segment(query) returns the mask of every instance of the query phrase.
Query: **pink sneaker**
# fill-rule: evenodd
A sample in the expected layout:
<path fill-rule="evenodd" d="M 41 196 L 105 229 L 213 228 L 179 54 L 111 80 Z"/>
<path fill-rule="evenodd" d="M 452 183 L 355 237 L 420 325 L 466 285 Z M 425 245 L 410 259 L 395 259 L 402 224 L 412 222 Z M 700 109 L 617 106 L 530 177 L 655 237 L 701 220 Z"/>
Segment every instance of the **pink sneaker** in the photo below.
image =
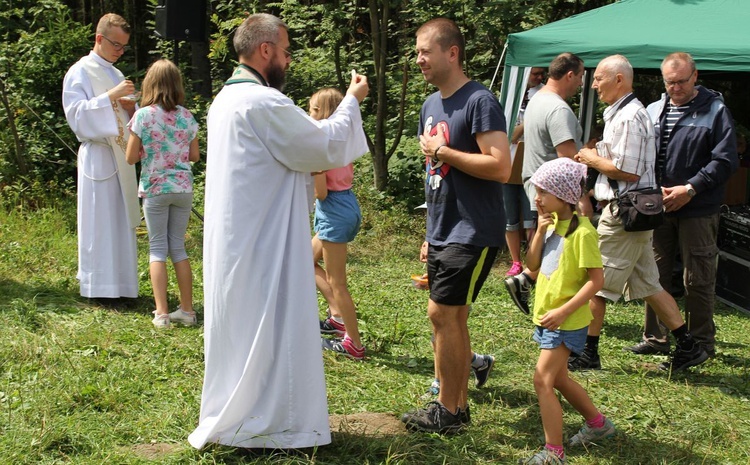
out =
<path fill-rule="evenodd" d="M 523 266 L 521 262 L 518 262 L 514 261 L 511 267 L 506 274 L 506 276 L 515 276 L 523 272 Z"/>
<path fill-rule="evenodd" d="M 346 330 L 345 325 L 336 321 L 331 317 L 329 317 L 324 320 L 320 320 L 320 330 L 321 334 L 328 335 L 332 335 L 338 337 L 344 337 L 346 334 Z"/>
<path fill-rule="evenodd" d="M 336 339 L 332 340 L 322 338 L 322 348 L 325 350 L 330 350 L 336 353 L 343 355 L 352 359 L 362 361 L 365 357 L 365 347 L 363 346 L 359 349 L 355 347 L 351 338 L 347 335 L 341 340 Z"/>

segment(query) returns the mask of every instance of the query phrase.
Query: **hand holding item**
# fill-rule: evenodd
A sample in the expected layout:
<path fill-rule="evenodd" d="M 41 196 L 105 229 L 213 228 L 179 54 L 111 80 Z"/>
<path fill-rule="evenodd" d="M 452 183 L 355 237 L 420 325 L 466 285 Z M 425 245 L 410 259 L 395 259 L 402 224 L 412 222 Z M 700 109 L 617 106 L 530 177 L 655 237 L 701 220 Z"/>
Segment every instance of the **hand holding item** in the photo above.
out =
<path fill-rule="evenodd" d="M 369 92 L 369 85 L 366 76 L 361 75 L 357 74 L 355 70 L 352 70 L 352 78 L 349 87 L 347 91 L 347 95 L 352 95 L 361 103 Z"/>
<path fill-rule="evenodd" d="M 429 290 L 429 285 L 428 276 L 426 273 L 422 275 L 411 275 L 412 284 L 415 288 L 423 290 Z"/>
<path fill-rule="evenodd" d="M 140 92 L 135 92 L 125 96 L 118 99 L 118 102 L 124 110 L 126 110 L 131 116 L 135 111 L 137 101 L 140 96 Z"/>
<path fill-rule="evenodd" d="M 124 80 L 111 89 L 107 92 L 111 101 L 116 101 L 129 95 L 135 95 L 136 90 L 134 85 L 132 81 L 128 80 Z"/>
<path fill-rule="evenodd" d="M 120 98 L 119 100 L 122 101 L 128 101 L 137 102 L 141 95 L 141 92 L 137 91 L 133 93 Z"/>

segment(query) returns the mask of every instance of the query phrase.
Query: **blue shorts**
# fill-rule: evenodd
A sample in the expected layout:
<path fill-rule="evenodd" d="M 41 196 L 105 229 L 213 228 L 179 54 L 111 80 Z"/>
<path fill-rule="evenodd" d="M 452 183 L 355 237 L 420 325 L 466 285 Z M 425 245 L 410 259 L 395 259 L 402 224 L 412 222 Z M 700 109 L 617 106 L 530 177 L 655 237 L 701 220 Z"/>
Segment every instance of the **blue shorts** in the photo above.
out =
<path fill-rule="evenodd" d="M 352 191 L 350 189 L 343 191 L 329 191 L 325 200 L 317 200 L 314 219 L 314 229 L 320 240 L 336 243 L 347 243 L 352 241 L 356 236 L 360 228 L 362 218 L 360 208 L 355 196 Z"/>
<path fill-rule="evenodd" d="M 531 211 L 530 203 L 523 185 L 519 184 L 502 184 L 504 206 L 506 217 L 506 231 L 519 231 L 521 228 L 521 222 L 523 219 L 523 229 L 535 229 L 535 224 L 536 212 Z"/>
<path fill-rule="evenodd" d="M 533 336 L 533 338 L 539 345 L 540 349 L 554 349 L 563 344 L 573 353 L 578 354 L 583 352 L 587 338 L 588 326 L 577 330 L 559 330 L 551 331 L 541 326 L 536 326 Z"/>

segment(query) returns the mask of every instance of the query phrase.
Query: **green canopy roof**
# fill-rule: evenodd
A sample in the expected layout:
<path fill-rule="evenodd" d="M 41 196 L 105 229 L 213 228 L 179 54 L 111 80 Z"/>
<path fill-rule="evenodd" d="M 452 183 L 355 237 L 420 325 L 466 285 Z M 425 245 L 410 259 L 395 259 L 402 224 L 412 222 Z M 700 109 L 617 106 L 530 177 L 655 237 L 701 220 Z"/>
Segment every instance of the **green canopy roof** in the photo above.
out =
<path fill-rule="evenodd" d="M 572 52 L 583 59 L 587 67 L 594 67 L 604 57 L 617 53 L 625 55 L 634 68 L 659 68 L 663 58 L 674 51 L 686 51 L 693 56 L 700 71 L 716 71 L 723 72 L 750 71 L 750 0 L 621 0 L 614 4 L 599 8 L 527 31 L 508 35 L 506 65 L 521 67 L 536 66 L 547 67 L 553 58 L 563 52 Z"/>

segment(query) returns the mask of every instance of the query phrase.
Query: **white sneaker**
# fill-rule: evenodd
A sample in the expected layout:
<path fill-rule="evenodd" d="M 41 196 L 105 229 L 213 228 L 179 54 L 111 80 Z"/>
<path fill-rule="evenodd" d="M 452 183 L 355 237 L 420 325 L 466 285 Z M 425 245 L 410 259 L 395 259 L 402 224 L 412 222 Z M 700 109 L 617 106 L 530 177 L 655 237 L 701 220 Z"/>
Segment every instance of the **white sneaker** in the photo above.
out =
<path fill-rule="evenodd" d="M 169 313 L 169 319 L 173 322 L 180 323 L 186 326 L 192 326 L 197 324 L 197 316 L 194 312 L 190 314 L 186 312 L 179 306 L 174 312 Z"/>
<path fill-rule="evenodd" d="M 166 329 L 171 326 L 170 321 L 170 314 L 157 314 L 154 310 L 154 317 L 152 321 L 153 325 L 158 329 Z"/>
<path fill-rule="evenodd" d="M 613 423 L 607 418 L 603 426 L 599 428 L 593 428 L 584 423 L 584 424 L 577 434 L 570 438 L 569 443 L 570 447 L 579 446 L 587 446 L 612 437 L 616 434 L 616 429 Z"/>

